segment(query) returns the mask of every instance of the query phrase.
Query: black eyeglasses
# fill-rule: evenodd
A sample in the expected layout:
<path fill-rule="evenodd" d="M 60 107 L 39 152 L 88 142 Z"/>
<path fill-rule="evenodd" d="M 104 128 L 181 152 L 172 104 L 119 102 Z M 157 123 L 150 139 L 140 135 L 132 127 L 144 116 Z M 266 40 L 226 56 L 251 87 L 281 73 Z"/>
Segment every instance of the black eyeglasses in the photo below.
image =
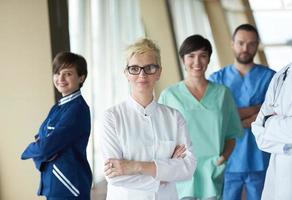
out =
<path fill-rule="evenodd" d="M 142 67 L 141 67 L 137 65 L 127 66 L 127 69 L 130 74 L 135 75 L 139 75 L 142 70 L 143 70 L 145 74 L 150 75 L 155 74 L 158 70 L 160 67 L 159 65 L 155 64 L 149 64 L 147 65 L 146 65 Z"/>

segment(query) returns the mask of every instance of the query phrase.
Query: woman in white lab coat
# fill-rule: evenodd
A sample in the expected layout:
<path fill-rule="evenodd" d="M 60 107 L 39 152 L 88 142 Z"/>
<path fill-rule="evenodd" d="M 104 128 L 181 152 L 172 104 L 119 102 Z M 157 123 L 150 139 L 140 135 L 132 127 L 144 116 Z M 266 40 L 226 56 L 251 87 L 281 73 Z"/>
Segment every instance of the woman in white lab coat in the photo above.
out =
<path fill-rule="evenodd" d="M 265 181 L 264 189 L 262 195 L 262 200 L 292 200 L 292 97 L 291 93 L 292 89 L 292 63 L 275 74 L 269 86 L 264 104 L 263 104 L 256 120 L 252 125 L 252 131 L 256 139 L 258 147 L 262 150 L 271 153 L 271 155 Z"/>
<path fill-rule="evenodd" d="M 104 170 L 108 183 L 107 200 L 154 200 L 159 199 L 176 200 L 178 199 L 175 182 L 192 178 L 195 168 L 195 161 L 185 121 L 180 113 L 176 110 L 156 102 L 153 95 L 155 83 L 159 80 L 161 72 L 160 52 L 157 46 L 150 40 L 146 39 L 142 39 L 129 46 L 126 51 L 127 59 L 127 64 L 124 73 L 129 82 L 131 89 L 131 94 L 127 100 L 107 110 L 104 116 L 104 130 L 101 135 L 101 147 L 103 156 L 105 161 Z"/>

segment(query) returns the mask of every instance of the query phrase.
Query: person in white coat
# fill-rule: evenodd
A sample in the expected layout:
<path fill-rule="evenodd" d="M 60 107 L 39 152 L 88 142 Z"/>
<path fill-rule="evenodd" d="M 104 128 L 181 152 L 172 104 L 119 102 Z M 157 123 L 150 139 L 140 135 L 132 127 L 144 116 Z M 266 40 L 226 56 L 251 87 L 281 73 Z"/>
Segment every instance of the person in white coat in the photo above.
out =
<path fill-rule="evenodd" d="M 256 121 L 252 123 L 252 131 L 255 136 L 258 147 L 262 150 L 271 153 L 271 155 L 265 181 L 264 188 L 261 199 L 264 200 L 292 200 L 292 123 L 292 100 L 291 96 L 292 86 L 292 63 L 275 74 L 269 86 L 265 100 L 257 117 Z"/>
<path fill-rule="evenodd" d="M 128 47 L 126 52 L 127 66 L 124 71 L 125 75 L 129 82 L 131 90 L 129 98 L 125 101 L 106 110 L 104 116 L 104 130 L 101 135 L 101 149 L 105 164 L 104 172 L 108 183 L 107 196 L 107 200 L 178 200 L 178 195 L 176 189 L 175 182 L 184 180 L 191 179 L 195 169 L 195 158 L 192 152 L 192 148 L 190 139 L 187 130 L 186 122 L 180 113 L 174 109 L 156 102 L 153 95 L 155 83 L 159 80 L 161 72 L 160 51 L 156 44 L 152 41 L 148 39 L 141 39 Z"/>

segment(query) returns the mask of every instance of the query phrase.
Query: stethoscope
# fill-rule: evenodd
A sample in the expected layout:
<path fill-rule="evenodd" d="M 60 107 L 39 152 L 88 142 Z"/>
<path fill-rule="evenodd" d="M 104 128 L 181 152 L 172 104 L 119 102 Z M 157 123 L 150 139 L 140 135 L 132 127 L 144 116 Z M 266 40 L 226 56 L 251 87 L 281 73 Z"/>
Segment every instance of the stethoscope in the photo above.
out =
<path fill-rule="evenodd" d="M 275 103 L 278 99 L 280 95 L 281 91 L 282 88 L 287 76 L 288 72 L 288 71 L 290 67 L 287 67 L 287 68 L 282 74 L 278 76 L 276 81 L 273 99 L 271 106 L 273 107 L 277 107 L 279 105 Z"/>

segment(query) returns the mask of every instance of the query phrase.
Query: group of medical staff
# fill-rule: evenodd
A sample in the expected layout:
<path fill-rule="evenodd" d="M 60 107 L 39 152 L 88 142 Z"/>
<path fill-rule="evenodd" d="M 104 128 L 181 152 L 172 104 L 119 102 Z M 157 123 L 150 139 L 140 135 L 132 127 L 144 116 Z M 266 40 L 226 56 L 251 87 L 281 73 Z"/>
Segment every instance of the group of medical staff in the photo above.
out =
<path fill-rule="evenodd" d="M 234 63 L 226 66 L 206 78 L 205 74 L 212 55 L 212 47 L 209 40 L 199 35 L 191 35 L 184 40 L 179 49 L 179 54 L 186 71 L 185 79 L 164 89 L 156 102 L 154 95 L 154 88 L 163 71 L 159 47 L 150 39 L 141 39 L 128 46 L 125 52 L 126 60 L 124 75 L 130 86 L 130 95 L 126 100 L 104 111 L 103 130 L 100 134 L 100 148 L 104 161 L 104 172 L 107 182 L 107 200 L 215 200 L 219 199 L 230 200 L 240 200 L 244 194 L 247 200 L 292 200 L 292 133 L 292 104 L 290 92 L 292 85 L 292 78 L 289 64 L 277 73 L 267 67 L 253 62 L 260 42 L 258 31 L 251 24 L 242 24 L 234 30 L 231 44 L 234 54 Z M 87 76 L 87 65 L 85 59 L 81 56 L 66 51 L 57 55 L 54 61 L 54 84 L 63 97 L 52 109 L 35 137 L 35 141 L 29 144 L 22 155 L 22 159 L 32 158 L 37 168 L 41 173 L 41 181 L 38 194 L 46 196 L 50 200 L 71 200 L 76 199 L 85 200 L 90 199 L 91 172 L 86 156 L 86 150 L 90 129 L 90 116 L 88 107 L 81 95 L 80 89 Z"/>
<path fill-rule="evenodd" d="M 209 63 L 212 52 L 212 47 L 209 40 L 199 35 L 193 35 L 186 38 L 180 46 L 179 55 L 185 68 L 186 75 L 184 80 L 168 87 L 160 94 L 157 105 L 153 96 L 153 89 L 162 72 L 159 48 L 150 40 L 144 39 L 135 43 L 128 48 L 127 66 L 124 72 L 131 86 L 131 93 L 128 100 L 107 110 L 105 116 L 105 130 L 101 133 L 102 143 L 102 150 L 106 163 L 105 172 L 109 187 L 107 199 L 157 199 L 210 200 L 222 199 L 227 200 L 241 200 L 243 195 L 248 200 L 287 200 L 292 199 L 292 173 L 290 169 L 292 143 L 290 133 L 290 117 L 292 110 L 289 95 L 289 83 L 292 79 L 289 75 L 289 65 L 276 74 L 273 70 L 266 66 L 254 63 L 254 59 L 260 42 L 259 34 L 255 27 L 249 24 L 242 24 L 234 30 L 231 44 L 234 54 L 234 63 L 226 66 L 214 73 L 207 80 L 205 73 Z M 170 106 L 176 114 L 170 114 L 166 110 L 162 112 L 164 105 Z M 183 118 L 177 120 L 177 110 Z M 186 170 L 195 170 L 190 176 Z M 183 128 L 176 127 L 181 123 L 185 124 Z M 136 194 L 144 194 L 138 198 Z M 189 166 L 195 164 L 195 169 Z M 177 184 L 173 189 L 173 182 Z M 189 141 L 181 144 L 180 141 Z M 183 140 L 179 137 L 189 138 Z"/>

